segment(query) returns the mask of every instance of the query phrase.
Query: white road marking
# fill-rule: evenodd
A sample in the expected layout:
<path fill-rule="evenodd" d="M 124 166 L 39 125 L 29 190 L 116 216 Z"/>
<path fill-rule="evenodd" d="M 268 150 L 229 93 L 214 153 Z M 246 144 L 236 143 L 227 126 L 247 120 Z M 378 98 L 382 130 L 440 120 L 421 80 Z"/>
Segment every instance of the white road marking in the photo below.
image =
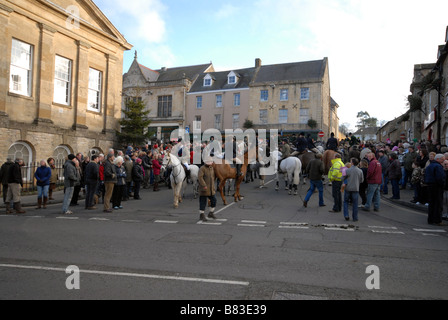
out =
<path fill-rule="evenodd" d="M 427 233 L 425 232 L 436 233 L 446 233 L 446 231 L 445 230 L 437 229 L 412 229 L 415 231 L 419 232 L 423 232 Z"/>
<path fill-rule="evenodd" d="M 243 286 L 247 286 L 251 283 L 247 282 L 217 279 L 196 278 L 192 277 L 170 276 L 165 276 L 150 274 L 125 273 L 121 272 L 113 272 L 94 270 L 80 270 L 80 273 L 89 274 L 101 275 L 116 276 L 124 277 L 145 278 L 149 279 L 170 280 L 179 281 L 200 282 L 216 284 L 234 285 Z M 37 266 L 14 265 L 6 264 L 0 264 L 0 268 L 28 269 L 33 270 L 49 271 L 66 272 L 66 269 L 62 268 L 58 268 Z"/>
<path fill-rule="evenodd" d="M 440 237 L 440 235 L 438 234 L 432 234 L 422 233 L 423 236 L 427 236 Z"/>
<path fill-rule="evenodd" d="M 289 225 L 281 225 L 283 226 L 279 226 L 279 228 L 286 229 L 308 229 L 310 228 L 305 226 Z"/>
<path fill-rule="evenodd" d="M 214 213 L 217 214 L 218 214 L 223 211 L 229 208 L 235 204 L 237 202 L 234 202 L 222 208 L 216 212 Z"/>
<path fill-rule="evenodd" d="M 254 224 L 265 224 L 268 222 L 266 221 L 257 221 L 245 220 L 240 221 L 243 223 Z"/>
<path fill-rule="evenodd" d="M 392 231 L 376 230 L 372 230 L 373 233 L 389 234 L 400 234 L 404 235 L 405 234 L 404 232 L 396 231 Z"/>
<path fill-rule="evenodd" d="M 332 227 L 325 227 L 325 230 L 336 231 L 346 231 L 353 232 L 356 231 L 352 228 L 350 228 L 344 229 L 346 228 Z"/>
<path fill-rule="evenodd" d="M 368 228 L 377 229 L 386 229 L 397 230 L 397 228 L 396 227 L 382 226 L 368 226 Z"/>
<path fill-rule="evenodd" d="M 110 221 L 110 219 L 104 218 L 91 218 L 88 220 L 95 221 Z"/>
<path fill-rule="evenodd" d="M 175 221 L 161 220 L 155 220 L 154 223 L 158 223 L 169 224 L 177 224 L 178 222 L 179 221 Z"/>
<path fill-rule="evenodd" d="M 243 227 L 265 227 L 265 225 L 263 224 L 239 224 L 236 226 Z"/>
<path fill-rule="evenodd" d="M 206 222 L 200 221 L 196 223 L 199 225 L 211 225 L 218 226 L 222 225 L 222 223 L 208 222 Z"/>

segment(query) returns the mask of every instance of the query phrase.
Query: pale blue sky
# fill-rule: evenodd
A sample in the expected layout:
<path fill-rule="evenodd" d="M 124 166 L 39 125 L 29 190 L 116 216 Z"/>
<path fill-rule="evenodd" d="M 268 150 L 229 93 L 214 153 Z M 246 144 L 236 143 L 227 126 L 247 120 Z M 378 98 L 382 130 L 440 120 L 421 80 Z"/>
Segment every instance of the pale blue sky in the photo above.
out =
<path fill-rule="evenodd" d="M 355 128 L 357 111 L 366 111 L 381 120 L 390 120 L 406 111 L 406 99 L 413 76 L 413 64 L 436 62 L 437 46 L 444 43 L 447 24 L 448 0 L 300 0 L 231 0 L 223 1 L 201 0 L 93 0 L 117 28 L 135 48 L 125 53 L 124 72 L 128 70 L 134 56 L 134 50 L 138 51 L 139 63 L 153 69 L 201 64 L 212 61 L 216 70 L 227 70 L 254 66 L 254 58 L 261 58 L 264 65 L 323 59 L 328 56 L 330 68 L 331 95 L 340 105 L 339 113 L 340 123 L 348 122 Z"/>

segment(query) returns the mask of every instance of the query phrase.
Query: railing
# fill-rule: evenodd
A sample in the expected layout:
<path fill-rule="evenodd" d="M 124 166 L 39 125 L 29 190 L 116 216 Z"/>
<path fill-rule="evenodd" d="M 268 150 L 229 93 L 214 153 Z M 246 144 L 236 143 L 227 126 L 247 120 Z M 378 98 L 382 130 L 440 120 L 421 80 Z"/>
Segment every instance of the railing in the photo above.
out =
<path fill-rule="evenodd" d="M 34 177 L 34 175 L 38 167 L 40 167 L 40 162 L 33 162 L 25 165 L 22 169 L 22 176 L 23 184 L 22 193 L 29 193 L 37 191 L 37 187 L 36 180 Z M 57 183 L 57 187 L 60 187 L 64 185 L 64 179 L 63 174 L 64 170 L 63 166 L 66 160 L 56 160 L 55 163 L 55 169 L 57 173 L 58 177 Z"/>

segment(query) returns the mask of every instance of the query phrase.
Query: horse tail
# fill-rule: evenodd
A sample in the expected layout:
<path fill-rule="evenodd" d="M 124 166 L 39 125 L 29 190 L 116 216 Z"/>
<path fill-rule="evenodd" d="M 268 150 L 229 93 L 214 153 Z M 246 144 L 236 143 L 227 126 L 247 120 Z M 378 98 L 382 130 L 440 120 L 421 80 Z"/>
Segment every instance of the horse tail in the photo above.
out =
<path fill-rule="evenodd" d="M 300 176 L 302 169 L 302 164 L 300 160 L 301 159 L 296 158 L 296 164 L 294 172 L 294 185 L 298 185 L 300 182 Z"/>

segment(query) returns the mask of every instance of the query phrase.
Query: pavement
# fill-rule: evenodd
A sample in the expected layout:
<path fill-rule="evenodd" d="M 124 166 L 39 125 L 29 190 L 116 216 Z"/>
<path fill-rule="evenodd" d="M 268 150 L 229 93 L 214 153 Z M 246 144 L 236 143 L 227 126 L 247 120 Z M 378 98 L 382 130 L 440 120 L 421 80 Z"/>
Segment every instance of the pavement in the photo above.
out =
<path fill-rule="evenodd" d="M 404 207 L 411 208 L 415 210 L 427 213 L 427 208 L 425 205 L 415 204 L 410 201 L 414 199 L 414 191 L 409 188 L 400 191 L 400 200 L 395 200 L 390 199 L 391 195 L 391 186 L 389 186 L 389 194 L 387 195 L 381 194 L 382 200 L 386 200 L 394 203 Z M 22 201 L 22 206 L 26 208 L 37 207 L 37 195 L 27 195 L 21 197 Z M 54 200 L 49 200 L 48 205 L 62 204 L 64 196 L 63 190 L 52 193 Z M 85 198 L 82 192 L 80 192 L 79 203 L 79 207 L 84 204 L 83 200 Z M 1 203 L 0 208 L 5 208 L 5 204 Z M 146 191 L 142 189 L 142 193 Z"/>

